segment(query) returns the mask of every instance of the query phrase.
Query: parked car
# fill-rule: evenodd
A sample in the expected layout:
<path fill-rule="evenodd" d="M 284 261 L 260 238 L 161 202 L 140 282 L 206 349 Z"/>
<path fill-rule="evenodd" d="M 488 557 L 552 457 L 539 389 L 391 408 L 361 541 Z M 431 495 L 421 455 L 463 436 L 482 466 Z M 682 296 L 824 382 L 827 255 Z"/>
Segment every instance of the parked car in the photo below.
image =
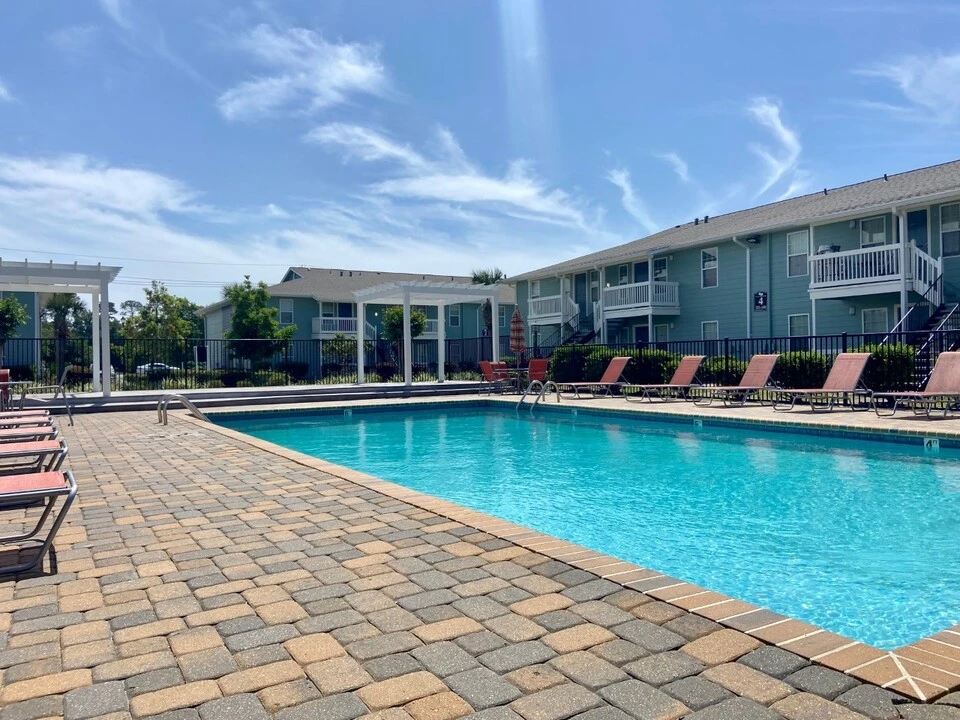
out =
<path fill-rule="evenodd" d="M 159 373 L 174 373 L 179 372 L 179 368 L 159 362 L 154 362 L 141 365 L 136 367 L 136 374 Z"/>

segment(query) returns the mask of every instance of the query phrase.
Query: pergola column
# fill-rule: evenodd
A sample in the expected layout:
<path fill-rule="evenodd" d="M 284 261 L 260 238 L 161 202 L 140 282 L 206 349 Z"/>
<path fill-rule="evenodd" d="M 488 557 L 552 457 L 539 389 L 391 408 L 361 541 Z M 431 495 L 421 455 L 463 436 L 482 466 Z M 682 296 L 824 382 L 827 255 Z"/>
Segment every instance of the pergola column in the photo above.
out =
<path fill-rule="evenodd" d="M 412 336 L 410 324 L 411 318 L 411 297 L 409 292 L 404 292 L 403 297 L 403 345 L 404 367 L 404 383 L 407 387 L 412 386 Z"/>
<path fill-rule="evenodd" d="M 110 397 L 111 389 L 110 367 L 111 363 L 110 344 L 110 325 L 108 280 L 101 279 L 100 284 L 100 364 L 102 376 L 102 394 L 104 398 Z"/>
<path fill-rule="evenodd" d="M 443 302 L 437 304 L 438 323 L 437 340 L 438 344 L 437 348 L 438 366 L 438 382 L 442 383 L 445 382 L 445 309 Z"/>
<path fill-rule="evenodd" d="M 365 362 L 364 344 L 365 314 L 365 304 L 362 302 L 357 302 L 357 327 L 356 331 L 357 343 L 357 370 L 358 384 L 363 384 L 365 381 L 365 370 L 364 366 Z"/>
<path fill-rule="evenodd" d="M 492 362 L 499 362 L 499 324 L 498 320 L 499 312 L 499 304 L 497 295 L 491 295 L 490 299 L 491 305 L 491 328 L 492 350 Z"/>
<path fill-rule="evenodd" d="M 100 361 L 101 357 L 99 313 L 99 292 L 91 292 L 91 309 L 93 314 L 92 331 L 92 363 L 91 368 L 93 392 L 100 392 L 102 376 L 99 370 L 102 366 Z M 109 378 L 102 379 L 109 383 Z"/>

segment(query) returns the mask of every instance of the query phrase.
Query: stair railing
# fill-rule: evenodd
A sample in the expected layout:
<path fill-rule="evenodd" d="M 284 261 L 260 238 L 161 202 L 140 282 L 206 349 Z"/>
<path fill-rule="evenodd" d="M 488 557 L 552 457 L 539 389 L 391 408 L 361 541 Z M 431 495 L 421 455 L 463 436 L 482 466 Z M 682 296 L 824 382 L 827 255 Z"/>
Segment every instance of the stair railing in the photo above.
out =
<path fill-rule="evenodd" d="M 184 396 L 179 394 L 167 394 L 162 397 L 157 406 L 158 422 L 164 425 L 168 425 L 168 415 L 167 417 L 168 406 L 171 401 L 178 401 L 193 415 L 198 418 L 207 422 L 210 422 L 209 418 L 201 411 L 188 399 Z"/>

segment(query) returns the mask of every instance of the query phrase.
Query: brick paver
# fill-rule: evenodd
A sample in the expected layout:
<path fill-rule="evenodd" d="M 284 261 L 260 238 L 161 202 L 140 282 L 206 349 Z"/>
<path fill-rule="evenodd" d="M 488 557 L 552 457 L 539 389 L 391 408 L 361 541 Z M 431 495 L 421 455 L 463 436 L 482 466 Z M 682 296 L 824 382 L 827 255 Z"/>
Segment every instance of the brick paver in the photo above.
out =
<path fill-rule="evenodd" d="M 496 521 L 478 514 L 466 525 L 441 514 L 443 503 L 413 504 L 346 470 L 328 471 L 215 429 L 174 417 L 168 427 L 157 427 L 152 413 L 79 415 L 75 427 L 62 428 L 71 448 L 70 465 L 81 484 L 80 498 L 56 541 L 57 574 L 45 573 L 0 584 L 0 720 L 43 717 L 190 720 L 249 717 L 393 720 L 624 720 L 628 718 L 805 718 L 927 717 L 898 694 L 861 683 L 676 606 L 599 577 L 607 563 L 556 560 L 497 537 Z M 960 718 L 960 707 L 944 702 L 928 717 Z M 622 583 L 651 577 L 627 572 Z"/>

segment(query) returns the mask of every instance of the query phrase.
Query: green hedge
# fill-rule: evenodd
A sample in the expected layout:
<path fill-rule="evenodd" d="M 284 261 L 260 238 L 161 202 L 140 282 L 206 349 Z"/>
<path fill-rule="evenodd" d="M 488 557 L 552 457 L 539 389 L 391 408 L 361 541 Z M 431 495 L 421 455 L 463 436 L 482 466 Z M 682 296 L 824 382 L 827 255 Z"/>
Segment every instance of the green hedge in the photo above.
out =
<path fill-rule="evenodd" d="M 827 376 L 830 364 L 829 357 L 814 351 L 792 351 L 781 354 L 773 370 L 772 379 L 775 384 L 785 388 L 817 388 L 821 387 Z"/>
<path fill-rule="evenodd" d="M 699 379 L 703 384 L 724 386 L 737 385 L 745 372 L 747 363 L 732 356 L 716 356 L 705 359 L 698 374 Z"/>
<path fill-rule="evenodd" d="M 906 344 L 899 343 L 887 345 L 869 345 L 861 348 L 859 352 L 869 352 L 873 354 L 863 376 L 863 381 L 866 387 L 876 392 L 886 392 L 915 389 L 915 377 L 916 351 L 914 347 Z"/>
<path fill-rule="evenodd" d="M 679 363 L 679 356 L 662 350 L 647 349 L 639 350 L 614 350 L 598 346 L 587 356 L 584 366 L 584 380 L 596 380 L 600 379 L 613 357 L 624 356 L 631 358 L 624 371 L 623 376 L 626 381 L 633 384 L 656 384 L 668 381 Z"/>
<path fill-rule="evenodd" d="M 585 366 L 586 359 L 592 350 L 591 346 L 579 345 L 557 347 L 550 360 L 549 369 L 550 379 L 558 383 L 569 382 L 579 382 L 584 380 Z"/>

